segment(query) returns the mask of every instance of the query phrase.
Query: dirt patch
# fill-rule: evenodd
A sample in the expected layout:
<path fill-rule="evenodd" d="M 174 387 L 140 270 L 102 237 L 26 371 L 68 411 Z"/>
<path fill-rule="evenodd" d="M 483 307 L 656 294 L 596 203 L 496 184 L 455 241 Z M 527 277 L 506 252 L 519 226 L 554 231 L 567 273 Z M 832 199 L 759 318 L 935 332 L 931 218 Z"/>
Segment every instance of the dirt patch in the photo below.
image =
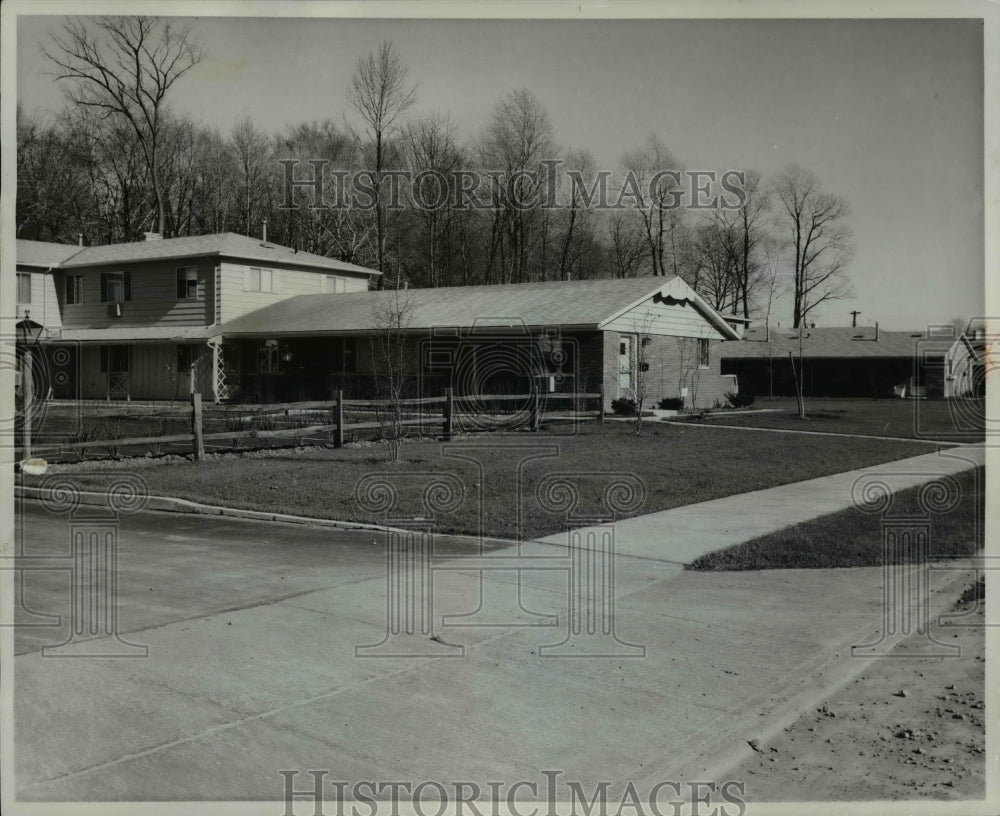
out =
<path fill-rule="evenodd" d="M 938 640 L 961 645 L 961 658 L 879 659 L 864 673 L 820 706 L 805 713 L 775 739 L 753 746 L 756 753 L 733 773 L 732 778 L 745 780 L 747 801 L 820 801 L 936 799 L 948 800 L 981 799 L 985 794 L 985 673 L 983 611 L 975 585 L 966 590 L 955 609 L 970 613 L 960 621 L 968 626 L 940 626 L 933 630 Z"/>

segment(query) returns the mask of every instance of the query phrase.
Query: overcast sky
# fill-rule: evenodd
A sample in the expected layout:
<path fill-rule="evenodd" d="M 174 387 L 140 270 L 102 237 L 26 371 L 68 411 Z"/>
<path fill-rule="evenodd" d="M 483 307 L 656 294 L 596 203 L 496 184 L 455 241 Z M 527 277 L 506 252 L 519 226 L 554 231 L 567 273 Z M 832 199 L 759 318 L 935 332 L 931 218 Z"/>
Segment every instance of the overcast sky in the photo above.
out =
<path fill-rule="evenodd" d="M 851 309 L 861 309 L 859 323 L 906 329 L 983 313 L 983 90 L 982 23 L 974 20 L 806 21 L 410 21 L 201 18 L 190 22 L 198 31 L 208 57 L 175 87 L 173 107 L 206 125 L 227 131 L 245 111 L 269 133 L 305 120 L 340 119 L 346 108 L 346 89 L 357 57 L 391 38 L 419 86 L 415 113 L 449 111 L 466 138 L 483 128 L 498 98 L 517 86 L 530 88 L 548 109 L 561 146 L 590 149 L 602 166 L 614 171 L 621 155 L 655 132 L 689 169 L 756 168 L 767 175 L 794 161 L 818 173 L 827 189 L 850 201 L 857 252 L 849 270 L 858 298 L 825 305 L 814 317 L 819 325 L 849 325 Z M 64 103 L 38 50 L 60 19 L 25 16 L 19 23 L 19 101 L 26 110 L 52 114 Z"/>

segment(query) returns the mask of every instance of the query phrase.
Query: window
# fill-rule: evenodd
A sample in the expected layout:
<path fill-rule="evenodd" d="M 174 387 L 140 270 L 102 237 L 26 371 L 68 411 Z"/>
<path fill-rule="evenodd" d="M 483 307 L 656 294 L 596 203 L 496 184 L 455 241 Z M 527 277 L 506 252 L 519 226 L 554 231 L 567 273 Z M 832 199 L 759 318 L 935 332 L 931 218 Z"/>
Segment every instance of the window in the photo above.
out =
<path fill-rule="evenodd" d="M 699 366 L 702 368 L 708 368 L 710 365 L 710 348 L 709 341 L 706 337 L 699 339 Z"/>
<path fill-rule="evenodd" d="M 31 304 L 31 277 L 30 273 L 17 273 L 17 304 Z"/>
<path fill-rule="evenodd" d="M 342 293 L 346 291 L 346 278 L 340 276 L 328 275 L 323 275 L 321 293 Z"/>
<path fill-rule="evenodd" d="M 244 283 L 243 290 L 249 292 L 261 292 L 270 293 L 276 291 L 274 284 L 274 274 L 272 270 L 263 268 L 251 267 L 244 271 Z"/>
<path fill-rule="evenodd" d="M 263 374 L 271 374 L 280 373 L 279 341 L 275 339 L 271 339 L 257 342 L 256 355 L 256 373 Z"/>
<path fill-rule="evenodd" d="M 101 274 L 101 303 L 108 303 L 123 302 L 131 301 L 131 276 L 129 272 L 111 272 Z"/>
<path fill-rule="evenodd" d="M 177 300 L 197 300 L 199 296 L 199 288 L 197 267 L 191 266 L 186 267 L 181 267 L 177 269 Z"/>
<path fill-rule="evenodd" d="M 125 345 L 107 345 L 101 347 L 101 372 L 128 372 L 130 361 L 129 346 Z"/>
<path fill-rule="evenodd" d="M 178 344 L 177 349 L 177 373 L 184 373 L 189 371 L 196 361 L 196 347 L 190 344 Z"/>
<path fill-rule="evenodd" d="M 65 282 L 65 301 L 67 305 L 71 305 L 78 304 L 83 302 L 83 274 L 73 274 L 67 276 Z"/>

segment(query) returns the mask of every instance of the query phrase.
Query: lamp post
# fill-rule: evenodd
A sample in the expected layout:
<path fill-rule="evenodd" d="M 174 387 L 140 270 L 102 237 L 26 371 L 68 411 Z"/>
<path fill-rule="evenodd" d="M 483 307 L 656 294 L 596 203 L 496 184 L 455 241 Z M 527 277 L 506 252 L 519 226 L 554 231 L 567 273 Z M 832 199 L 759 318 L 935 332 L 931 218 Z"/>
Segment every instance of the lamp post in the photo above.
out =
<path fill-rule="evenodd" d="M 33 404 L 33 346 L 37 344 L 43 327 L 39 324 L 36 330 L 32 329 L 29 310 L 25 309 L 23 320 L 18 325 L 18 331 L 22 345 L 21 366 L 22 414 L 22 440 L 23 454 L 22 459 L 26 461 L 31 458 L 31 416 Z"/>

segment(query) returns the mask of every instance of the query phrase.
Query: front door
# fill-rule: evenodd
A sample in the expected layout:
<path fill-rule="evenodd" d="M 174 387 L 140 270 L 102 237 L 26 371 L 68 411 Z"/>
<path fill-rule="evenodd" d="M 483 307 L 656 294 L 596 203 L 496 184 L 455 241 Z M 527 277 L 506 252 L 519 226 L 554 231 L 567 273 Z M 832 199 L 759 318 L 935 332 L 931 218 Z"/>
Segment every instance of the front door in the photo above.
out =
<path fill-rule="evenodd" d="M 629 336 L 619 336 L 619 391 L 623 394 L 632 388 L 632 357 L 633 353 L 632 344 L 632 338 Z"/>

